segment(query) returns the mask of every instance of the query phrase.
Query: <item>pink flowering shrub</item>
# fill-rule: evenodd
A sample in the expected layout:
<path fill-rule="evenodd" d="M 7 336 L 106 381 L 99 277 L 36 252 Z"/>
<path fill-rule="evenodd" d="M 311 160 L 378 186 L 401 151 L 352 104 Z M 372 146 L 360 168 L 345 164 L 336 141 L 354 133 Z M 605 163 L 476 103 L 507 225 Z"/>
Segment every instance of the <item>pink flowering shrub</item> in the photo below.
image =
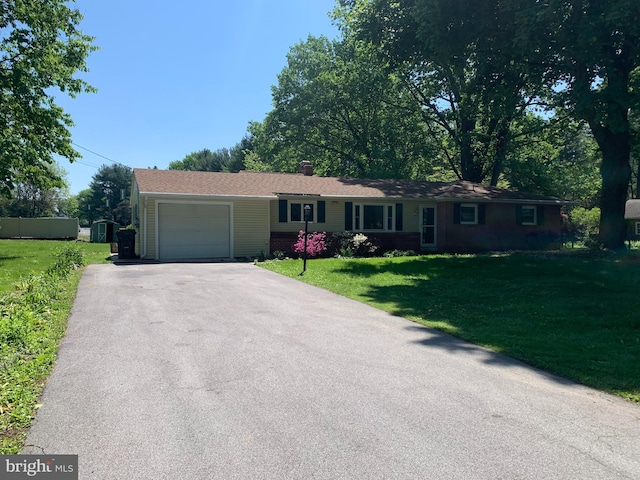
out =
<path fill-rule="evenodd" d="M 320 233 L 314 232 L 307 235 L 307 257 L 315 257 L 320 255 L 327 250 L 326 239 L 326 233 L 324 232 Z M 304 253 L 304 241 L 305 233 L 301 230 L 299 233 L 297 242 L 293 244 L 293 251 L 301 255 Z"/>

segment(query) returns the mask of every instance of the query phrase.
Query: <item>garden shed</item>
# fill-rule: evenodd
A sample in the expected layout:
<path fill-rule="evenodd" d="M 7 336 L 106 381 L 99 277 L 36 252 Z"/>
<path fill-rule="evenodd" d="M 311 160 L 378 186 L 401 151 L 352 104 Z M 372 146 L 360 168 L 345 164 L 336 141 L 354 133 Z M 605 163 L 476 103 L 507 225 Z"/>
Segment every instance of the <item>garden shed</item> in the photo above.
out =
<path fill-rule="evenodd" d="M 631 199 L 626 202 L 625 209 L 625 218 L 628 222 L 629 226 L 628 233 L 628 238 L 631 240 L 640 240 L 640 199 Z"/>
<path fill-rule="evenodd" d="M 118 223 L 114 221 L 106 219 L 101 219 L 93 222 L 90 228 L 90 242 L 95 243 L 113 243 L 117 242 L 117 238 L 116 233 L 120 227 Z"/>

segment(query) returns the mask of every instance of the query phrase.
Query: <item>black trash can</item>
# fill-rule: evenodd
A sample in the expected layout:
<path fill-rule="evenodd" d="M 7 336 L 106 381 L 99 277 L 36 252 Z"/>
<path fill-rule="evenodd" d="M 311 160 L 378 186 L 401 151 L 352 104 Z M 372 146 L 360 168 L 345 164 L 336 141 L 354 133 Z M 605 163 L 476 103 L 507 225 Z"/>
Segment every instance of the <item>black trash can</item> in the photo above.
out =
<path fill-rule="evenodd" d="M 117 237 L 118 249 L 118 259 L 132 259 L 136 258 L 135 251 L 135 237 L 136 231 L 133 229 L 123 229 L 116 232 Z"/>

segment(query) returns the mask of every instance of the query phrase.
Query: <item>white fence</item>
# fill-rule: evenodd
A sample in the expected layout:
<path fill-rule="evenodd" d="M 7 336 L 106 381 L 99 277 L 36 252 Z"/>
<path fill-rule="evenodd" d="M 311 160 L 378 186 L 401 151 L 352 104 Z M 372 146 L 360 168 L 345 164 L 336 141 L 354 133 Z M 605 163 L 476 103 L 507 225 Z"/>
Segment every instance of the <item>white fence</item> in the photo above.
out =
<path fill-rule="evenodd" d="M 71 219 L 63 218 L 22 218 L 0 217 L 0 238 L 6 239 L 11 238 L 57 239 L 77 239 L 79 230 L 79 220 L 76 218 Z"/>

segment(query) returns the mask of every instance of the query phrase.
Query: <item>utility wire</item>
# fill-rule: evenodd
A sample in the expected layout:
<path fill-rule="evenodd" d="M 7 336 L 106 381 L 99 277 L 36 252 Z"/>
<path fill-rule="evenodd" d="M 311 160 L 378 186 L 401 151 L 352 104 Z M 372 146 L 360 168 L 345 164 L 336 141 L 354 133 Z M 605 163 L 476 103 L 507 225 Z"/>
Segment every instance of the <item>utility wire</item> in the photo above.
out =
<path fill-rule="evenodd" d="M 89 149 L 78 144 L 74 142 L 71 142 L 72 144 L 81 149 L 91 153 L 108 161 L 113 163 L 124 167 L 129 168 L 128 166 L 107 157 Z M 97 168 L 101 168 L 100 167 L 85 162 L 79 161 L 77 162 Z"/>

